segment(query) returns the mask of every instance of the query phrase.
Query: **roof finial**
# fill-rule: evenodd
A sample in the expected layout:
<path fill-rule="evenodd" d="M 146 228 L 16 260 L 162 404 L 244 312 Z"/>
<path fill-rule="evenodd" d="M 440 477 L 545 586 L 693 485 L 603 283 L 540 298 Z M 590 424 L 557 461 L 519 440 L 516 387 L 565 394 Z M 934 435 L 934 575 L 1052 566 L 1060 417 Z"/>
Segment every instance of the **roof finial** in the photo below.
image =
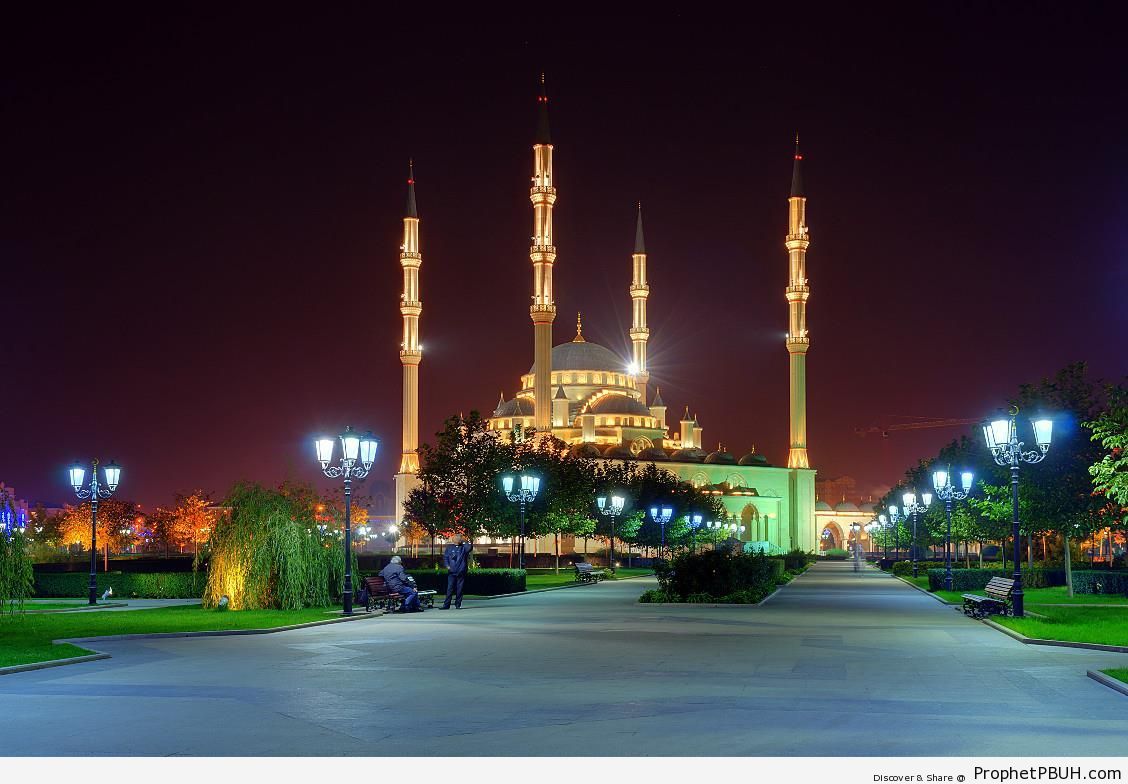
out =
<path fill-rule="evenodd" d="M 790 197 L 800 197 L 804 196 L 804 192 L 801 173 L 801 166 L 802 156 L 799 146 L 799 137 L 796 132 L 796 144 L 793 165 L 793 172 Z"/>
<path fill-rule="evenodd" d="M 536 133 L 534 144 L 541 145 L 547 145 L 551 144 L 547 108 L 548 100 L 545 83 L 545 76 L 542 71 L 540 78 L 540 87 L 537 99 L 538 105 L 538 115 Z"/>
<path fill-rule="evenodd" d="M 412 218 L 418 218 L 418 213 L 415 192 L 415 186 L 413 166 L 413 158 L 409 158 L 409 176 L 407 180 L 408 191 L 405 212 L 405 217 Z"/>
<path fill-rule="evenodd" d="M 582 334 L 582 312 L 577 311 L 576 329 L 577 331 L 573 341 L 579 343 L 586 342 Z"/>

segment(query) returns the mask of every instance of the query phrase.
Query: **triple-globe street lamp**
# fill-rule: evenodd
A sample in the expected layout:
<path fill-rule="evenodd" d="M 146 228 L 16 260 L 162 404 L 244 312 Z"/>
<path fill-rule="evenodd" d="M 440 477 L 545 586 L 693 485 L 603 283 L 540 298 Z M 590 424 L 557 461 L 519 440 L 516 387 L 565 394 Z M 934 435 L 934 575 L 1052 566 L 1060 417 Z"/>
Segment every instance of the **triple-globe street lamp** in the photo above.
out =
<path fill-rule="evenodd" d="M 649 511 L 653 521 L 659 523 L 661 531 L 661 537 L 660 552 L 665 551 L 665 525 L 671 520 L 673 513 L 673 509 L 668 506 L 659 507 L 657 506 L 652 506 Z"/>
<path fill-rule="evenodd" d="M 905 515 L 911 515 L 913 524 L 912 533 L 912 541 L 910 547 L 910 552 L 912 564 L 912 575 L 915 579 L 918 575 L 918 545 L 917 528 L 918 516 L 929 508 L 932 500 L 932 494 L 928 492 L 921 493 L 921 501 L 917 500 L 916 491 L 908 491 L 903 494 L 902 498 Z"/>
<path fill-rule="evenodd" d="M 961 471 L 961 489 L 957 489 L 952 483 L 951 471 L 950 466 L 946 470 L 940 469 L 933 471 L 933 482 L 936 496 L 945 502 L 946 520 L 947 524 L 945 538 L 945 590 L 953 591 L 953 584 L 951 548 L 952 501 L 967 499 L 973 482 L 973 473 L 969 471 Z"/>
<path fill-rule="evenodd" d="M 509 501 L 519 504 L 520 535 L 519 548 L 519 568 L 524 570 L 526 505 L 534 500 L 539 491 L 540 477 L 527 473 L 520 473 L 520 476 L 504 475 L 501 480 L 503 491 Z"/>
<path fill-rule="evenodd" d="M 345 431 L 336 439 L 326 436 L 315 439 L 315 446 L 317 459 L 325 476 L 329 478 L 342 478 L 344 485 L 345 513 L 344 528 L 344 555 L 345 561 L 343 595 L 343 615 L 353 615 L 352 563 L 351 486 L 352 479 L 362 479 L 368 475 L 375 458 L 378 442 L 370 431 L 361 436 L 346 425 Z M 341 442 L 342 454 L 338 465 L 332 465 L 336 440 Z"/>
<path fill-rule="evenodd" d="M 1000 418 L 983 426 L 984 439 L 997 465 L 1010 468 L 1012 496 L 1012 535 L 1014 542 L 1014 586 L 1012 594 L 1012 612 L 1015 617 L 1022 617 L 1024 613 L 1024 604 L 1021 573 L 1019 504 L 1018 486 L 1020 465 L 1025 462 L 1032 464 L 1040 462 L 1044 459 L 1051 443 L 1053 421 L 1047 418 L 1031 419 L 1037 450 L 1023 451 L 1023 442 L 1018 440 L 1016 420 L 1019 409 L 1013 405 L 1009 411 L 1009 418 Z"/>
<path fill-rule="evenodd" d="M 96 569 L 97 561 L 96 535 L 97 531 L 97 507 L 100 499 L 108 499 L 115 491 L 120 481 L 121 467 L 112 461 L 103 467 L 105 481 L 104 486 L 98 479 L 98 459 L 93 459 L 89 485 L 85 483 L 85 468 L 76 461 L 69 470 L 70 483 L 77 497 L 82 500 L 91 499 L 91 558 L 88 591 L 88 603 L 95 606 L 97 599 Z"/>
<path fill-rule="evenodd" d="M 622 513 L 625 507 L 625 497 L 615 494 L 609 498 L 605 496 L 601 496 L 597 497 L 597 506 L 601 514 L 609 517 L 611 522 L 610 555 L 609 569 L 613 572 L 615 571 L 615 558 L 614 554 L 615 534 L 615 524 L 617 519 Z"/>

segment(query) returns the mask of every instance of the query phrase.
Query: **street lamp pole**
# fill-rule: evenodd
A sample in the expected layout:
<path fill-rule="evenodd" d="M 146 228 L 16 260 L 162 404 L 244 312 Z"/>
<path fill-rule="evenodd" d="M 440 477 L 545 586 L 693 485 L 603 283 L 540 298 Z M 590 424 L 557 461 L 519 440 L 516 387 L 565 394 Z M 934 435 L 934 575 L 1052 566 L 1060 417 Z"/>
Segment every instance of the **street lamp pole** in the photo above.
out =
<path fill-rule="evenodd" d="M 888 519 L 885 514 L 879 514 L 878 520 L 883 530 L 884 561 L 889 559 L 889 526 Z"/>
<path fill-rule="evenodd" d="M 611 525 L 610 552 L 610 560 L 609 567 L 613 573 L 615 569 L 614 542 L 615 544 L 615 525 L 617 518 L 623 511 L 625 504 L 625 497 L 618 495 L 612 495 L 608 504 L 608 497 L 603 496 L 597 497 L 597 505 L 600 512 L 604 515 L 610 517 Z"/>
<path fill-rule="evenodd" d="M 521 473 L 518 479 L 511 475 L 502 476 L 502 488 L 508 500 L 519 504 L 520 535 L 519 550 L 519 568 L 524 569 L 526 505 L 534 500 L 539 490 L 540 478 L 531 474 Z"/>
<path fill-rule="evenodd" d="M 900 514 L 899 507 L 895 505 L 890 505 L 888 509 L 890 517 L 890 521 L 894 529 L 895 543 L 895 557 L 899 560 L 901 559 L 900 540 L 900 533 L 899 524 L 908 517 Z"/>
<path fill-rule="evenodd" d="M 352 479 L 362 479 L 367 476 L 373 464 L 378 444 L 371 431 L 362 436 L 347 426 L 339 438 L 342 448 L 342 455 L 338 465 L 331 465 L 336 441 L 330 437 L 321 437 L 315 440 L 316 454 L 324 475 L 329 478 L 343 478 L 345 506 L 344 535 L 344 558 L 343 614 L 350 617 L 353 613 L 352 565 L 351 488 Z"/>
<path fill-rule="evenodd" d="M 1020 546 L 1019 496 L 1019 469 L 1022 462 L 1033 464 L 1040 462 L 1044 459 L 1051 443 L 1052 433 L 1052 420 L 1045 418 L 1031 420 L 1038 451 L 1022 451 L 1023 443 L 1018 440 L 1016 420 L 1019 409 L 1013 405 L 1009 411 L 1009 418 L 1001 418 L 983 426 L 984 439 L 997 465 L 1010 468 L 1012 496 L 1012 535 L 1014 542 L 1014 586 L 1012 594 L 1012 612 L 1015 617 L 1024 617 L 1024 594 L 1022 588 Z"/>
<path fill-rule="evenodd" d="M 659 523 L 661 531 L 661 539 L 660 552 L 665 551 L 666 544 L 665 541 L 665 525 L 671 520 L 673 513 L 673 509 L 668 506 L 661 507 L 653 506 L 649 509 L 652 520 Z"/>
<path fill-rule="evenodd" d="M 910 552 L 912 564 L 912 575 L 915 579 L 918 575 L 918 563 L 917 552 L 918 548 L 917 525 L 919 514 L 927 510 L 931 503 L 932 495 L 929 491 L 922 493 L 922 503 L 918 502 L 915 491 L 907 491 L 902 496 L 905 514 L 911 514 L 913 526 L 912 531 L 912 541 L 910 547 Z"/>
<path fill-rule="evenodd" d="M 97 600 L 96 568 L 97 562 L 97 545 L 96 541 L 97 525 L 97 511 L 99 499 L 108 499 L 115 491 L 120 481 L 121 467 L 112 461 L 104 466 L 105 486 L 100 483 L 98 477 L 98 459 L 93 459 L 89 486 L 84 485 L 85 468 L 76 461 L 69 470 L 70 481 L 77 498 L 84 500 L 89 498 L 91 502 L 91 527 L 92 531 L 90 571 L 88 589 L 88 605 L 95 605 Z"/>
<path fill-rule="evenodd" d="M 937 470 L 933 472 L 933 482 L 937 497 L 945 502 L 946 520 L 947 524 L 945 539 L 945 590 L 953 591 L 953 584 L 951 548 L 952 501 L 966 499 L 973 483 L 973 474 L 969 471 L 961 472 L 961 489 L 956 489 L 951 480 L 950 466 L 945 470 Z"/>

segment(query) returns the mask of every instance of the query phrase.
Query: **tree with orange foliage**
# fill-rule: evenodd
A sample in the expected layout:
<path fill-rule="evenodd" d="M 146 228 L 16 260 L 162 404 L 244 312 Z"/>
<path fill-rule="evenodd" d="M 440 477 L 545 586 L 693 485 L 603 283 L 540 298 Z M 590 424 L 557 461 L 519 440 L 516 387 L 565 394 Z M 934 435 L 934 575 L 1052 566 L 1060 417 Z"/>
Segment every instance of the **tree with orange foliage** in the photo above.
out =
<path fill-rule="evenodd" d="M 138 514 L 137 506 L 132 502 L 112 499 L 99 500 L 97 538 L 98 544 L 105 548 L 105 557 L 108 562 L 108 550 L 122 551 L 135 541 L 135 519 Z M 87 501 L 75 506 L 68 506 L 59 522 L 60 543 L 66 546 L 78 545 L 82 550 L 89 550 L 91 543 L 91 503 Z"/>

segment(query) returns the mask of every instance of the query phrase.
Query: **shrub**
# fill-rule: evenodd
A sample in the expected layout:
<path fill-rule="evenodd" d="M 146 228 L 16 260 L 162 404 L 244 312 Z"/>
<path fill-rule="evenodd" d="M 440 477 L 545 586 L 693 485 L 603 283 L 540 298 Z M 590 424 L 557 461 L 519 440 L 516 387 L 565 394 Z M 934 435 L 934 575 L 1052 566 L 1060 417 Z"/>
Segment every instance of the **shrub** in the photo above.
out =
<path fill-rule="evenodd" d="M 907 577 L 911 577 L 912 573 L 912 561 L 897 561 L 892 564 L 892 573 L 894 576 Z M 918 575 L 921 568 L 928 568 L 925 566 L 918 564 Z"/>
<path fill-rule="evenodd" d="M 134 573 L 111 572 L 97 574 L 97 591 L 99 595 L 111 587 L 115 598 L 153 598 L 176 599 L 201 598 L 206 582 L 206 576 L 203 572 L 159 573 Z M 34 580 L 36 596 L 64 598 L 83 597 L 88 595 L 89 574 L 77 573 L 48 573 L 36 572 Z"/>
<path fill-rule="evenodd" d="M 671 600 L 664 591 L 653 589 L 644 592 L 639 598 L 639 603 L 663 603 L 671 601 Z"/>
<path fill-rule="evenodd" d="M 798 549 L 794 549 L 783 556 L 786 571 L 802 571 L 811 562 L 815 559 L 815 556 Z"/>
<path fill-rule="evenodd" d="M 522 592 L 526 590 L 526 571 L 517 569 L 477 569 L 468 571 L 464 588 L 465 593 L 488 596 Z M 409 574 L 414 577 L 419 588 L 434 590 L 445 595 L 447 584 L 447 572 L 431 570 L 409 570 Z"/>
<path fill-rule="evenodd" d="M 984 589 L 991 578 L 998 577 L 1011 577 L 1011 573 L 1003 573 L 998 569 L 953 569 L 953 591 L 972 591 Z M 1064 569 L 1036 567 L 1032 569 L 1023 569 L 1023 588 L 1040 588 L 1066 585 Z M 927 573 L 930 591 L 943 590 L 945 569 L 941 568 L 930 568 Z M 1076 586 L 1076 572 L 1074 572 Z"/>
<path fill-rule="evenodd" d="M 831 548 L 824 551 L 824 556 L 830 560 L 844 560 L 848 557 L 848 553 L 845 549 L 835 548 Z"/>
<path fill-rule="evenodd" d="M 1128 573 L 1115 571 L 1075 570 L 1073 574 L 1073 585 L 1075 593 L 1088 594 L 1128 594 Z"/>
<path fill-rule="evenodd" d="M 711 550 L 695 553 L 683 553 L 675 559 L 669 572 L 659 576 L 659 587 L 670 595 L 679 597 L 685 601 L 718 601 L 717 597 L 725 597 L 741 591 L 749 591 L 765 595 L 774 590 L 777 578 L 783 575 L 784 562 L 780 559 L 770 559 L 761 554 Z"/>

